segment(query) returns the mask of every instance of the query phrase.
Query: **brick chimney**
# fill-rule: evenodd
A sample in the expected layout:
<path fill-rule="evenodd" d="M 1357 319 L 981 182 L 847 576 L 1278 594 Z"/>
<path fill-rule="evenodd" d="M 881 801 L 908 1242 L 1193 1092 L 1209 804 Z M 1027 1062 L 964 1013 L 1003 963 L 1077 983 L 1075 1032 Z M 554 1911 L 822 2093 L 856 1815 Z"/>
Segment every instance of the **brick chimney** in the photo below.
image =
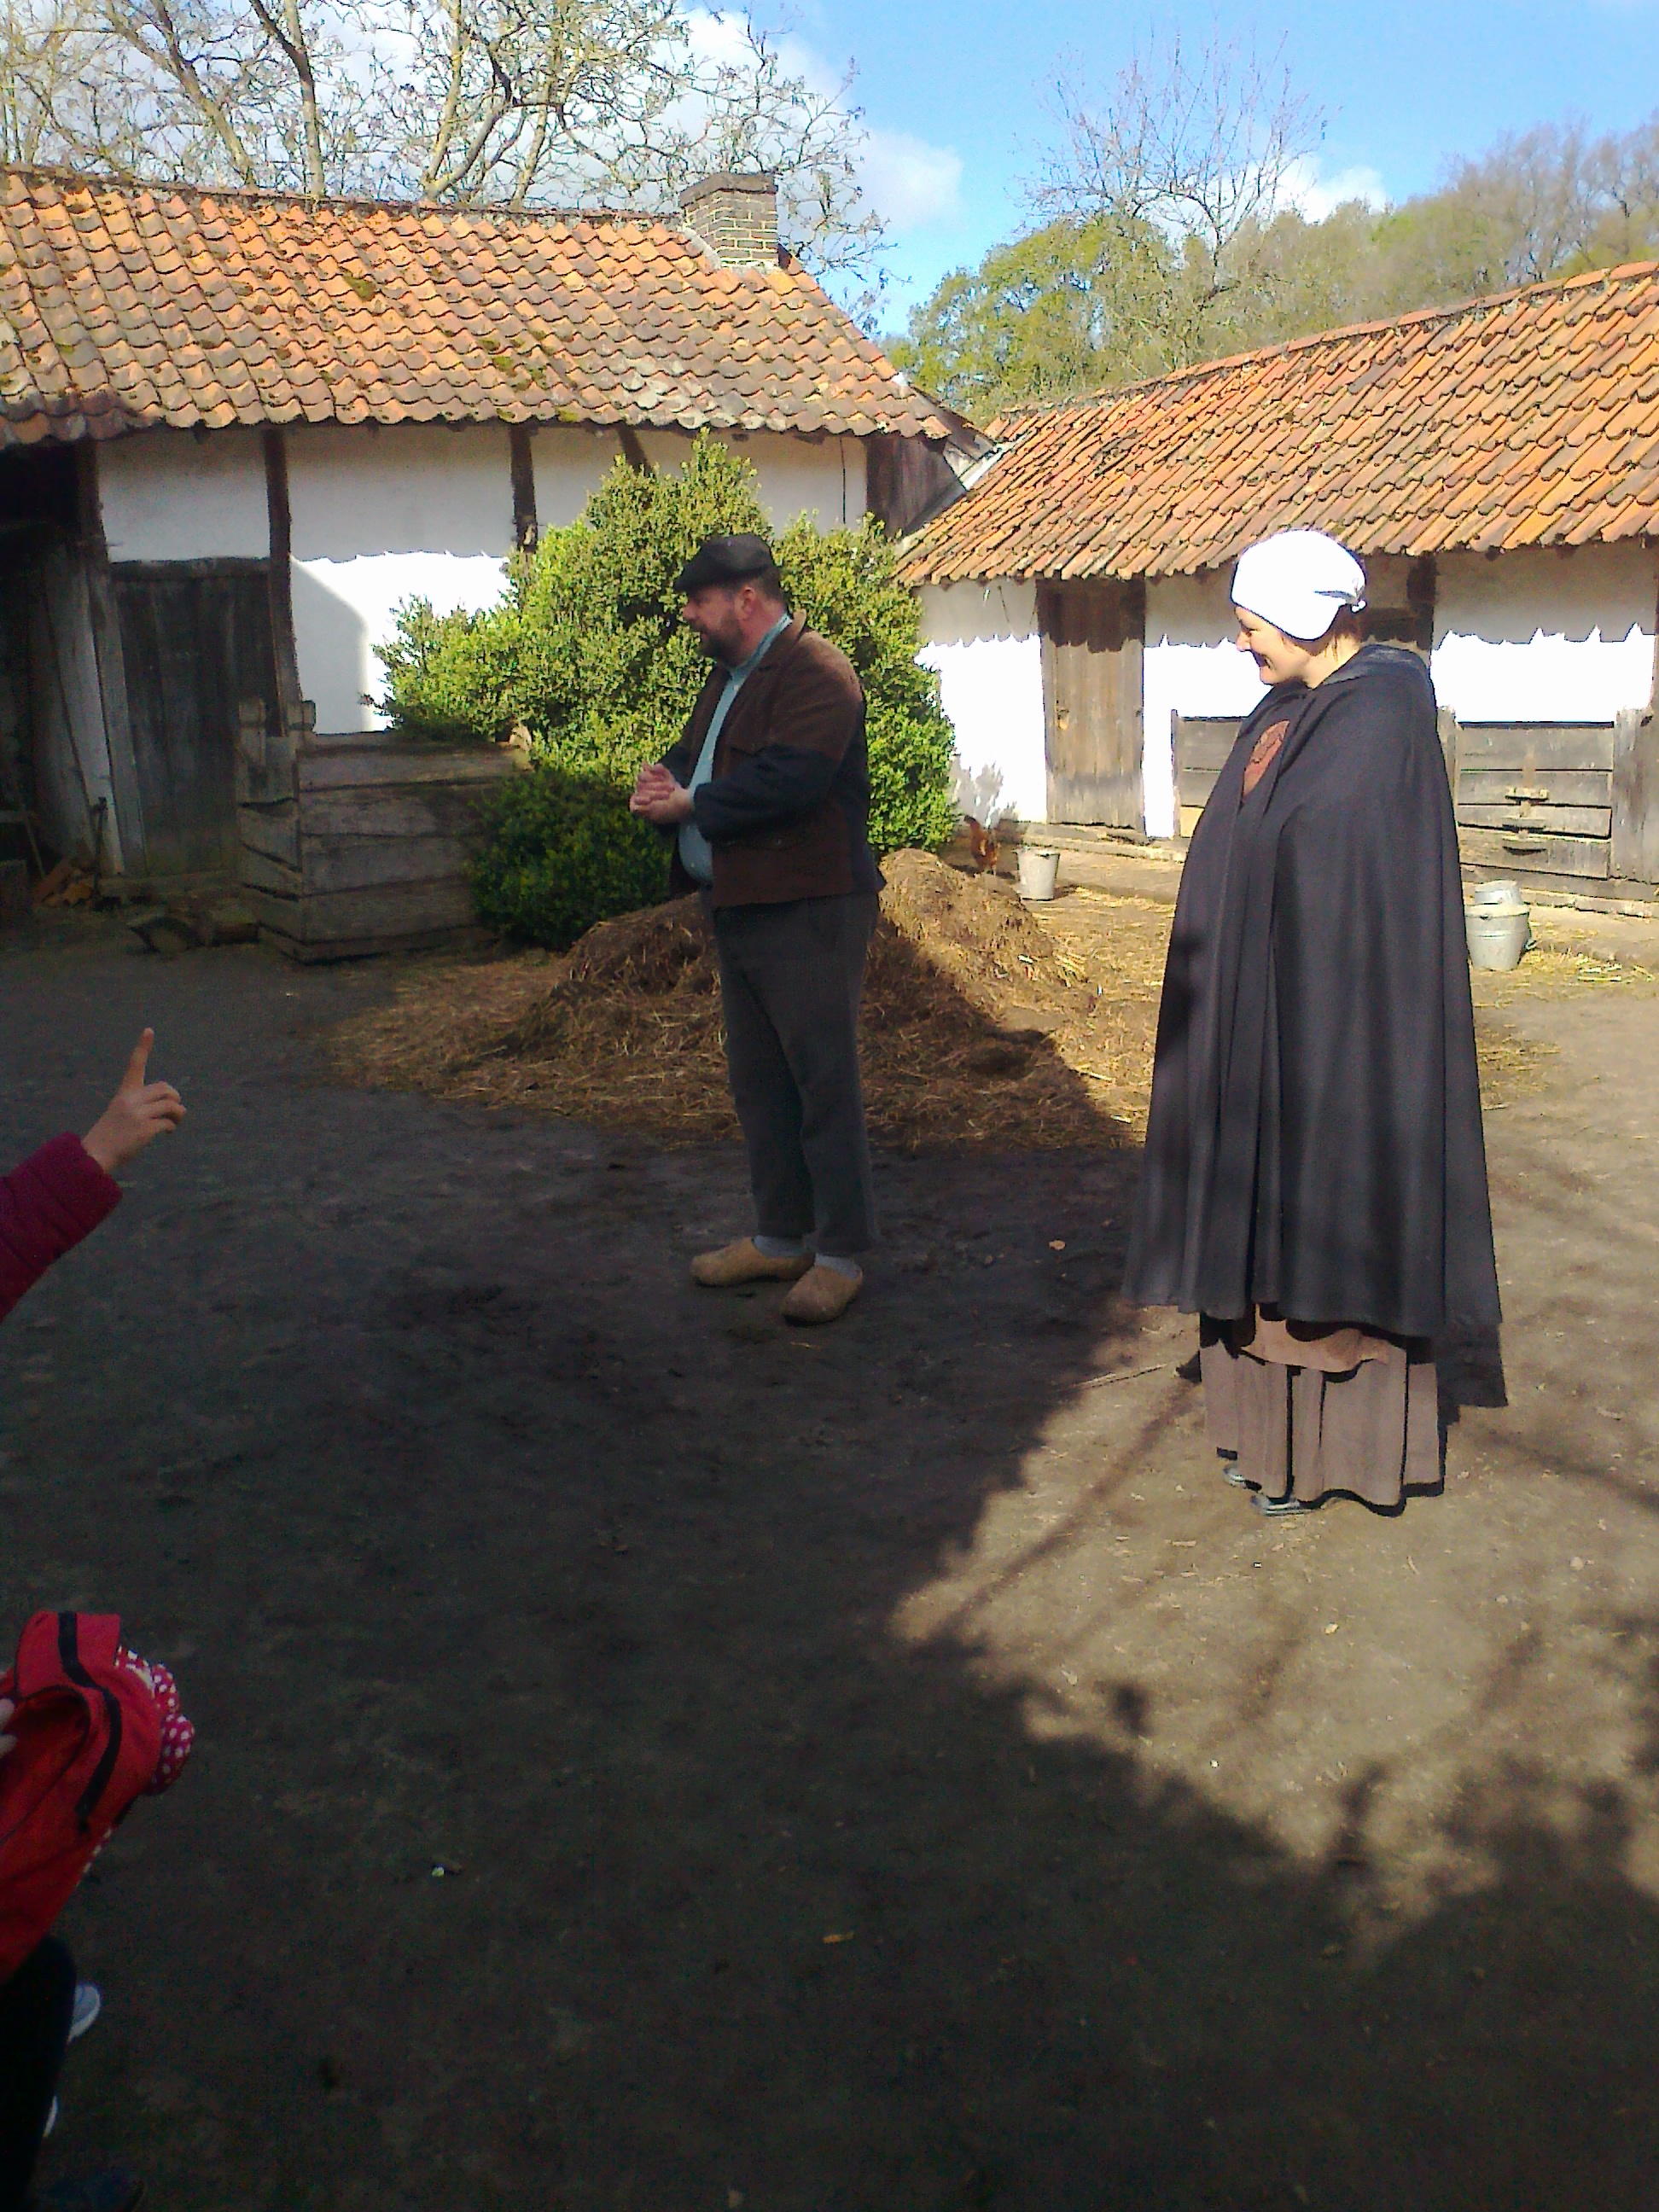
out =
<path fill-rule="evenodd" d="M 726 172 L 711 174 L 683 191 L 678 201 L 688 227 L 724 265 L 733 267 L 775 266 L 778 252 L 776 179 L 765 172 L 741 174 Z"/>

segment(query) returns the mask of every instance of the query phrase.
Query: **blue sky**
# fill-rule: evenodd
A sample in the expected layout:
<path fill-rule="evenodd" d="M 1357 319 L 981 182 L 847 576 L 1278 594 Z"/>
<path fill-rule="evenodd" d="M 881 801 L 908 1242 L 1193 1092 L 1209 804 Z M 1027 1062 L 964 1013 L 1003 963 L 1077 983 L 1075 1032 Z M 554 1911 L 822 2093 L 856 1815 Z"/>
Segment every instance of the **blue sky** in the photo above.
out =
<path fill-rule="evenodd" d="M 976 260 L 991 244 L 1022 227 L 1018 179 L 1032 167 L 1045 131 L 1044 91 L 1062 57 L 1075 57 L 1095 80 L 1106 82 L 1155 21 L 1201 39 L 1212 22 L 1269 52 L 1282 36 L 1295 82 L 1326 113 L 1326 134 L 1318 156 L 1321 183 L 1352 177 L 1393 201 L 1433 185 L 1449 157 L 1480 151 L 1504 131 L 1578 114 L 1597 129 L 1631 127 L 1659 108 L 1659 0 L 1400 0 L 1364 6 L 1285 0 L 1271 14 L 1235 3 L 1134 13 L 1067 0 L 1018 7 L 974 0 L 796 0 L 787 43 L 820 70 L 857 60 L 860 97 L 872 131 L 867 181 L 893 227 L 896 295 L 882 324 L 901 327 L 905 307 L 951 267 Z"/>

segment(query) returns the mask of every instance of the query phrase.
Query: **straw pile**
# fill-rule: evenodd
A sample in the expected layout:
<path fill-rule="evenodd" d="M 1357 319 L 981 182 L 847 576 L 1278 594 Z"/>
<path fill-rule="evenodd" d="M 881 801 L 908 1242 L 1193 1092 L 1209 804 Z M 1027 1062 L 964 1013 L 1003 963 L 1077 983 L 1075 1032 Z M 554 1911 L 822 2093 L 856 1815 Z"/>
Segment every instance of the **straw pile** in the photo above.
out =
<path fill-rule="evenodd" d="M 1054 906 L 1028 911 L 997 878 L 963 874 L 926 854 L 892 857 L 866 984 L 862 1050 L 871 1128 L 881 1141 L 907 1149 L 1053 1147 L 1137 1138 L 1145 1127 L 1158 1001 L 1171 911 L 1167 903 L 1077 887 Z M 672 1144 L 736 1134 L 725 1073 L 719 988 L 711 937 L 699 902 L 688 898 L 599 926 L 563 959 L 536 952 L 415 965 L 391 1004 L 346 1023 L 330 1040 L 334 1067 L 349 1080 L 641 1130 Z M 1653 988 L 1652 974 L 1620 963 L 1540 948 L 1510 976 L 1476 976 L 1476 1026 L 1485 1101 L 1492 1107 L 1540 1087 L 1555 1052 L 1511 1028 L 1498 1012 L 1519 999 L 1608 984 Z"/>
<path fill-rule="evenodd" d="M 1138 915 L 1116 968 L 1036 923 L 1001 881 L 958 873 L 927 854 L 893 856 L 866 982 L 863 1058 L 871 1128 L 879 1141 L 904 1147 L 1061 1146 L 1129 1136 L 1144 1122 L 1161 953 Z M 563 963 L 522 954 L 482 963 L 438 963 L 413 970 L 391 1005 L 348 1022 L 331 1041 L 337 1071 L 362 1083 L 428 1091 L 451 1100 L 525 1109 L 648 1132 L 672 1143 L 733 1134 L 712 937 L 695 897 L 608 922 L 588 933 Z M 1150 915 L 1154 940 L 1167 928 L 1167 909 Z"/>

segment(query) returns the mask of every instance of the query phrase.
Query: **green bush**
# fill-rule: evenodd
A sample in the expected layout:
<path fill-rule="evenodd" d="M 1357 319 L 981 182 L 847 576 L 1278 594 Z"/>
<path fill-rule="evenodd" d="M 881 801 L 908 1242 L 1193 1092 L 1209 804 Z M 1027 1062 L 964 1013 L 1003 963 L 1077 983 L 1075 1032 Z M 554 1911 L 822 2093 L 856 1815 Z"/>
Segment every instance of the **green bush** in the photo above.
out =
<path fill-rule="evenodd" d="M 491 740 L 524 725 L 536 759 L 567 779 L 592 779 L 615 799 L 646 761 L 659 758 L 679 737 L 708 665 L 683 623 L 674 577 L 708 535 L 767 529 L 752 467 L 711 436 L 702 436 L 678 471 L 646 475 L 618 461 L 574 525 L 546 533 L 532 557 L 514 562 L 504 600 L 483 613 L 437 615 L 422 601 L 401 609 L 395 640 L 380 653 L 388 678 L 382 705 L 397 727 L 413 735 Z M 879 852 L 943 843 L 955 823 L 950 793 L 952 732 L 939 703 L 937 678 L 919 665 L 915 600 L 896 577 L 894 551 L 878 522 L 823 532 L 803 519 L 773 541 L 790 606 L 848 653 L 868 696 L 872 841 Z M 501 820 L 518 823 L 512 871 L 487 855 L 483 872 L 529 870 L 529 801 L 514 801 Z M 556 806 L 546 817 L 547 835 L 562 835 L 565 813 Z M 514 921 L 520 933 L 555 940 Z M 548 881 L 558 871 L 550 849 Z"/>
<path fill-rule="evenodd" d="M 397 633 L 390 645 L 377 649 L 388 674 L 388 699 L 397 701 L 394 720 L 401 734 L 443 743 L 501 741 L 510 733 L 516 718 L 510 702 L 514 639 L 511 625 L 481 619 L 460 609 L 438 616 L 427 600 L 416 599 L 398 610 Z"/>
<path fill-rule="evenodd" d="M 668 847 L 659 833 L 628 813 L 626 788 L 594 775 L 576 775 L 544 761 L 511 781 L 495 807 L 491 840 L 473 864 L 471 880 L 478 912 L 485 923 L 530 941 L 563 951 L 599 921 L 656 902 L 666 896 L 669 878 Z"/>

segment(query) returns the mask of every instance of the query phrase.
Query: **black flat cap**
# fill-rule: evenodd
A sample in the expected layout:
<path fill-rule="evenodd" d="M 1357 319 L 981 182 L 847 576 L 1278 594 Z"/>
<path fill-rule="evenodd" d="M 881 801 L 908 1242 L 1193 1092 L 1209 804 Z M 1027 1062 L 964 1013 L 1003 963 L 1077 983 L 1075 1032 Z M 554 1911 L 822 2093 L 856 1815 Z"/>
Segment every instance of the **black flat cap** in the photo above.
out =
<path fill-rule="evenodd" d="M 709 537 L 677 576 L 676 589 L 686 595 L 709 586 L 732 586 L 775 570 L 775 556 L 766 539 L 756 533 Z"/>

